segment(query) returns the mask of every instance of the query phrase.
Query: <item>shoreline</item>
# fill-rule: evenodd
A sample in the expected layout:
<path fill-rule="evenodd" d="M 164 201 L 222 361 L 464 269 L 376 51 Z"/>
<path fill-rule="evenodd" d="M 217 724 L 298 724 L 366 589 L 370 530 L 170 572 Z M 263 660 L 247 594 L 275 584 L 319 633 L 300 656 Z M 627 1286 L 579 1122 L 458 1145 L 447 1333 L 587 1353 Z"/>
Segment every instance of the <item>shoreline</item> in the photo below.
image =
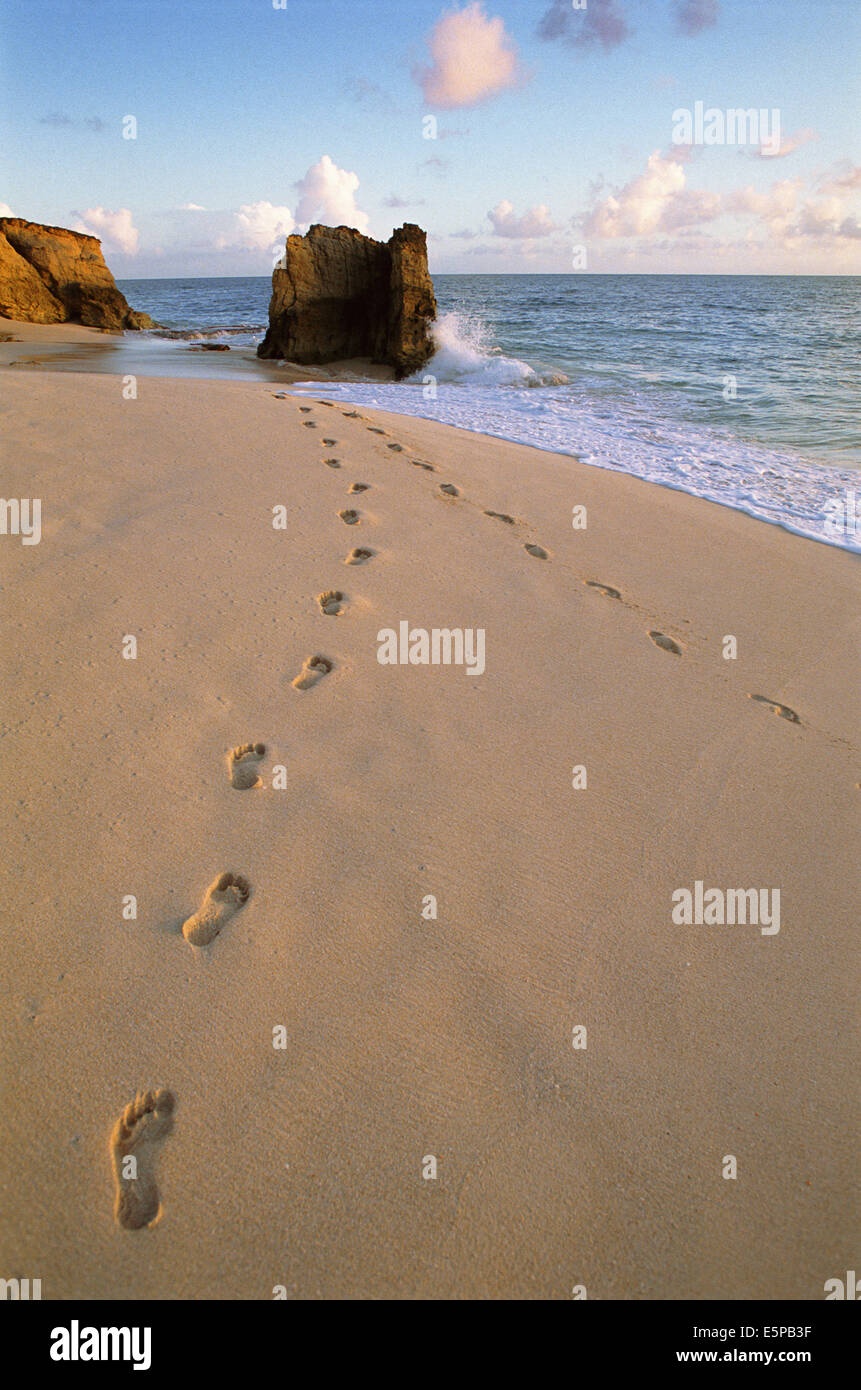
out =
<path fill-rule="evenodd" d="M 861 475 L 849 464 L 815 462 L 800 454 L 795 462 L 770 446 L 739 436 L 733 442 L 762 451 L 764 458 L 748 462 L 747 477 L 753 500 L 710 495 L 715 490 L 707 475 L 651 476 L 651 472 L 607 458 L 602 460 L 583 459 L 574 447 L 555 450 L 551 441 L 517 439 L 510 420 L 502 422 L 486 417 L 479 423 L 454 419 L 476 388 L 465 386 L 454 410 L 434 414 L 414 412 L 415 404 L 405 395 L 403 411 L 391 411 L 372 397 L 391 386 L 416 391 L 416 384 L 394 383 L 391 370 L 361 358 L 316 367 L 260 360 L 251 348 L 234 348 L 228 353 L 207 351 L 194 342 L 178 347 L 176 340 L 102 331 L 73 324 L 36 325 L 0 318 L 0 337 L 11 334 L 17 341 L 0 343 L 0 368 L 84 371 L 147 379 L 217 381 L 305 388 L 307 393 L 330 386 L 337 389 L 333 404 L 349 403 L 409 420 L 423 420 L 569 459 L 590 468 L 640 479 L 667 490 L 701 498 L 806 539 L 853 554 L 861 554 L 861 502 L 855 503 L 856 484 L 861 491 Z M 768 460 L 767 453 L 791 468 L 784 482 L 790 493 L 795 483 L 805 500 L 800 518 L 774 515 L 775 499 L 765 502 L 756 496 L 756 480 Z M 683 438 L 686 429 L 680 423 L 676 428 Z M 27 350 L 35 346 L 42 348 L 38 355 Z"/>
<path fill-rule="evenodd" d="M 852 1265 L 854 914 L 845 886 L 860 777 L 853 684 L 857 569 L 850 555 L 677 490 L 431 420 L 275 393 L 270 383 L 140 377 L 132 400 L 109 373 L 0 373 L 7 451 L 6 492 L 43 499 L 39 545 L 3 536 L 7 708 L 0 743 L 12 769 L 3 806 L 11 958 L 4 1011 L 13 1067 L 4 1110 L 2 1244 L 18 1269 L 39 1271 L 46 1298 L 270 1298 L 277 1284 L 293 1297 L 560 1298 L 582 1283 L 591 1298 L 819 1299 L 827 1277 Z M 173 1126 L 152 1159 L 161 1205 L 153 1227 L 126 1231 L 114 1220 L 111 1133 L 135 1092 L 163 1087 L 177 1100 Z M 483 630 L 487 663 L 475 679 L 456 665 L 380 664 L 378 634 L 406 620 L 418 629 Z M 698 885 L 780 891 L 781 930 L 674 922 L 672 894 Z M 247 878 L 251 894 L 212 943 L 196 949 L 181 930 L 220 871 Z M 260 740 L 262 787 L 241 792 L 231 785 L 229 749 Z M 316 654 L 331 665 L 305 689 L 296 682 Z M 726 1153 L 738 1155 L 741 1182 L 721 1178 Z M 572 528 L 572 507 L 586 507 L 587 528 Z"/>

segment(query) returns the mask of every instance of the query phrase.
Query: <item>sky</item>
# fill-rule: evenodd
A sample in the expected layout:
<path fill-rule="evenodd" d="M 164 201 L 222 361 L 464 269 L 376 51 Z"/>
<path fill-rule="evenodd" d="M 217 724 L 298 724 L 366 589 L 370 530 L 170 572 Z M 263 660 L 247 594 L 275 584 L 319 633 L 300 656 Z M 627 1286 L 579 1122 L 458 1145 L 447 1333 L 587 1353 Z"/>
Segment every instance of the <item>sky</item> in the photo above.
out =
<path fill-rule="evenodd" d="M 351 225 L 381 240 L 406 221 L 427 229 L 431 273 L 616 273 L 861 274 L 861 157 L 860 144 L 861 4 L 854 0 L 362 0 L 0 0 L 0 213 L 85 231 L 99 237 L 116 278 L 269 274 L 288 236 L 316 222 Z"/>

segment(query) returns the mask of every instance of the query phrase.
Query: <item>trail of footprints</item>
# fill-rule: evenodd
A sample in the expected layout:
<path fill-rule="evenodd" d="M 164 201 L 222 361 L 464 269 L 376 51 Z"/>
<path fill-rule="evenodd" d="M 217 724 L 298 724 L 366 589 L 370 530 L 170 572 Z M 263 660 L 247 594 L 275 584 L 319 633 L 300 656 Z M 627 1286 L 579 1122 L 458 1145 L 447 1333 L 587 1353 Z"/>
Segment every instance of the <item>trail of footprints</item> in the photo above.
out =
<path fill-rule="evenodd" d="M 110 1145 L 115 1185 L 114 1215 L 118 1224 L 127 1231 L 155 1225 L 162 1209 L 155 1177 L 155 1161 L 158 1147 L 172 1129 L 176 1099 L 168 1089 L 140 1093 L 126 1107 L 111 1132 Z M 209 947 L 251 897 L 251 885 L 243 875 L 223 871 L 208 885 L 199 908 L 182 923 L 182 935 L 195 948 Z M 227 760 L 231 787 L 241 791 L 258 789 L 263 785 L 259 770 L 266 753 L 265 744 L 248 742 L 231 749 Z M 299 691 L 309 690 L 334 669 L 332 660 L 318 653 L 307 658 L 291 686 Z M 347 596 L 339 589 L 328 589 L 316 596 L 322 617 L 342 616 Z M 801 724 L 798 714 L 786 704 L 754 692 L 748 698 L 790 723 Z M 648 636 L 658 649 L 677 656 L 684 654 L 681 644 L 657 629 L 649 629 Z M 582 584 L 607 599 L 622 601 L 620 589 L 598 580 L 584 579 Z M 342 563 L 353 566 L 367 563 L 376 553 L 369 547 L 354 547 Z M 487 508 L 482 514 L 507 526 L 518 526 L 518 518 Z M 523 542 L 523 549 L 535 559 L 548 560 L 551 553 L 535 542 Z M 452 483 L 438 484 L 439 494 L 446 499 L 463 499 L 460 489 Z M 343 508 L 337 515 L 347 525 L 360 524 L 360 514 L 353 508 Z M 420 459 L 409 459 L 412 466 L 435 473 L 434 465 Z M 348 492 L 353 495 L 370 490 L 368 483 L 352 482 Z M 341 469 L 341 459 L 329 456 L 322 461 L 331 469 Z M 344 418 L 363 420 L 360 411 L 341 411 Z M 388 435 L 384 428 L 368 424 L 369 432 L 382 436 Z M 395 441 L 386 446 L 394 453 L 404 453 L 404 447 Z M 337 441 L 328 437 L 321 442 L 327 448 L 336 447 Z M 311 414 L 312 406 L 299 405 L 300 413 Z M 315 420 L 304 420 L 304 427 L 317 429 Z M 275 399 L 292 399 L 287 393 L 281 393 Z"/>

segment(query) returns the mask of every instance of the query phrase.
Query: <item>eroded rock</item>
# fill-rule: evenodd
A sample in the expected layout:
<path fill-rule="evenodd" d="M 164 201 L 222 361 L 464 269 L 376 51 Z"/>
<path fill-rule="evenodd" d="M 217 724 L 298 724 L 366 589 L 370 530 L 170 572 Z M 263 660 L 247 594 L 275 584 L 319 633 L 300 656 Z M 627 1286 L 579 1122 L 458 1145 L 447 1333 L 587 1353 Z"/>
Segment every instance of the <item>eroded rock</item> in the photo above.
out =
<path fill-rule="evenodd" d="M 100 240 L 91 236 L 61 228 L 6 217 L 0 219 L 0 315 L 35 323 L 76 322 L 86 326 L 112 330 L 152 328 L 156 326 L 148 315 L 132 310 L 117 287 L 102 255 Z"/>
<path fill-rule="evenodd" d="M 281 358 L 301 364 L 323 364 L 341 359 L 364 357 L 392 366 L 399 379 L 419 369 L 433 352 L 428 326 L 436 315 L 436 302 L 427 264 L 426 237 L 422 229 L 410 223 L 395 231 L 388 243 L 379 242 L 343 225 L 335 228 L 314 224 L 305 236 L 288 236 L 282 263 L 273 273 L 268 332 L 257 350 L 261 358 Z"/>

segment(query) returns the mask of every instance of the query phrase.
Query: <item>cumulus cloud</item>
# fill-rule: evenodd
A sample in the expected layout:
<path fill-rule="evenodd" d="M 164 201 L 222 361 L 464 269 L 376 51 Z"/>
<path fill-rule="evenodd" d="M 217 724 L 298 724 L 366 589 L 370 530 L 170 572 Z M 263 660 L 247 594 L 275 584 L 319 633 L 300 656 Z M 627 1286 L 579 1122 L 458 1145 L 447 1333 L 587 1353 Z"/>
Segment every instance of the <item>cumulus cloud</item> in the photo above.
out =
<path fill-rule="evenodd" d="M 243 205 L 235 215 L 236 222 L 232 244 L 254 251 L 274 250 L 277 244 L 294 230 L 295 224 L 291 210 L 284 206 L 277 206 L 268 201 L 263 200 L 255 203 Z"/>
<path fill-rule="evenodd" d="M 11 207 L 4 202 L 0 202 L 0 216 L 5 217 L 9 217 L 13 216 Z"/>
<path fill-rule="evenodd" d="M 762 144 L 754 153 L 755 157 L 770 159 L 786 157 L 799 148 L 819 138 L 818 132 L 809 128 L 804 128 L 781 138 L 779 146 L 775 149 L 772 144 Z"/>
<path fill-rule="evenodd" d="M 355 194 L 359 186 L 359 177 L 354 173 L 340 169 L 328 155 L 323 155 L 319 161 L 309 169 L 303 179 L 297 183 L 296 188 L 300 198 L 295 215 L 297 224 L 309 225 L 316 220 L 328 225 L 346 225 L 367 234 L 369 223 L 367 214 L 358 209 L 355 202 Z"/>
<path fill-rule="evenodd" d="M 131 211 L 125 208 L 110 210 L 100 206 L 86 210 L 82 213 L 73 212 L 72 216 L 76 219 L 73 230 L 99 238 L 108 252 L 118 251 L 130 256 L 136 255 L 139 248 L 139 234 L 133 223 Z"/>
<path fill-rule="evenodd" d="M 649 234 L 713 220 L 719 215 L 721 208 L 720 195 L 687 189 L 684 166 L 688 150 L 683 157 L 675 150 L 667 155 L 655 150 L 648 160 L 646 170 L 617 192 L 599 201 L 584 220 L 584 231 L 590 236 L 609 239 Z"/>
<path fill-rule="evenodd" d="M 440 108 L 455 108 L 475 105 L 520 82 L 523 78 L 515 46 L 506 32 L 503 18 L 487 16 L 480 0 L 474 0 L 462 10 L 451 10 L 443 14 L 426 40 L 432 62 L 430 66 L 415 68 L 414 73 L 427 103 Z"/>
<path fill-rule="evenodd" d="M 530 239 L 548 235 L 557 229 L 550 216 L 549 209 L 544 205 L 539 205 L 530 209 L 520 217 L 515 216 L 511 201 L 504 200 L 488 213 L 495 234 L 501 237 Z"/>
<path fill-rule="evenodd" d="M 554 0 L 537 27 L 539 36 L 548 40 L 561 39 L 574 47 L 593 47 L 598 44 L 606 50 L 617 47 L 629 36 L 630 32 L 626 19 L 616 0 L 589 0 L 586 9 L 574 9 L 570 0 Z"/>
<path fill-rule="evenodd" d="M 713 26 L 717 23 L 719 9 L 718 0 L 675 0 L 674 6 L 676 27 L 679 32 L 687 36 L 695 36 L 705 29 Z"/>
<path fill-rule="evenodd" d="M 842 195 L 861 188 L 861 165 L 851 167 L 847 161 L 844 162 L 820 177 L 820 188 L 823 193 L 836 193 Z"/>
<path fill-rule="evenodd" d="M 205 207 L 192 202 L 189 202 L 180 206 L 180 211 L 197 211 L 201 212 L 206 211 Z"/>

